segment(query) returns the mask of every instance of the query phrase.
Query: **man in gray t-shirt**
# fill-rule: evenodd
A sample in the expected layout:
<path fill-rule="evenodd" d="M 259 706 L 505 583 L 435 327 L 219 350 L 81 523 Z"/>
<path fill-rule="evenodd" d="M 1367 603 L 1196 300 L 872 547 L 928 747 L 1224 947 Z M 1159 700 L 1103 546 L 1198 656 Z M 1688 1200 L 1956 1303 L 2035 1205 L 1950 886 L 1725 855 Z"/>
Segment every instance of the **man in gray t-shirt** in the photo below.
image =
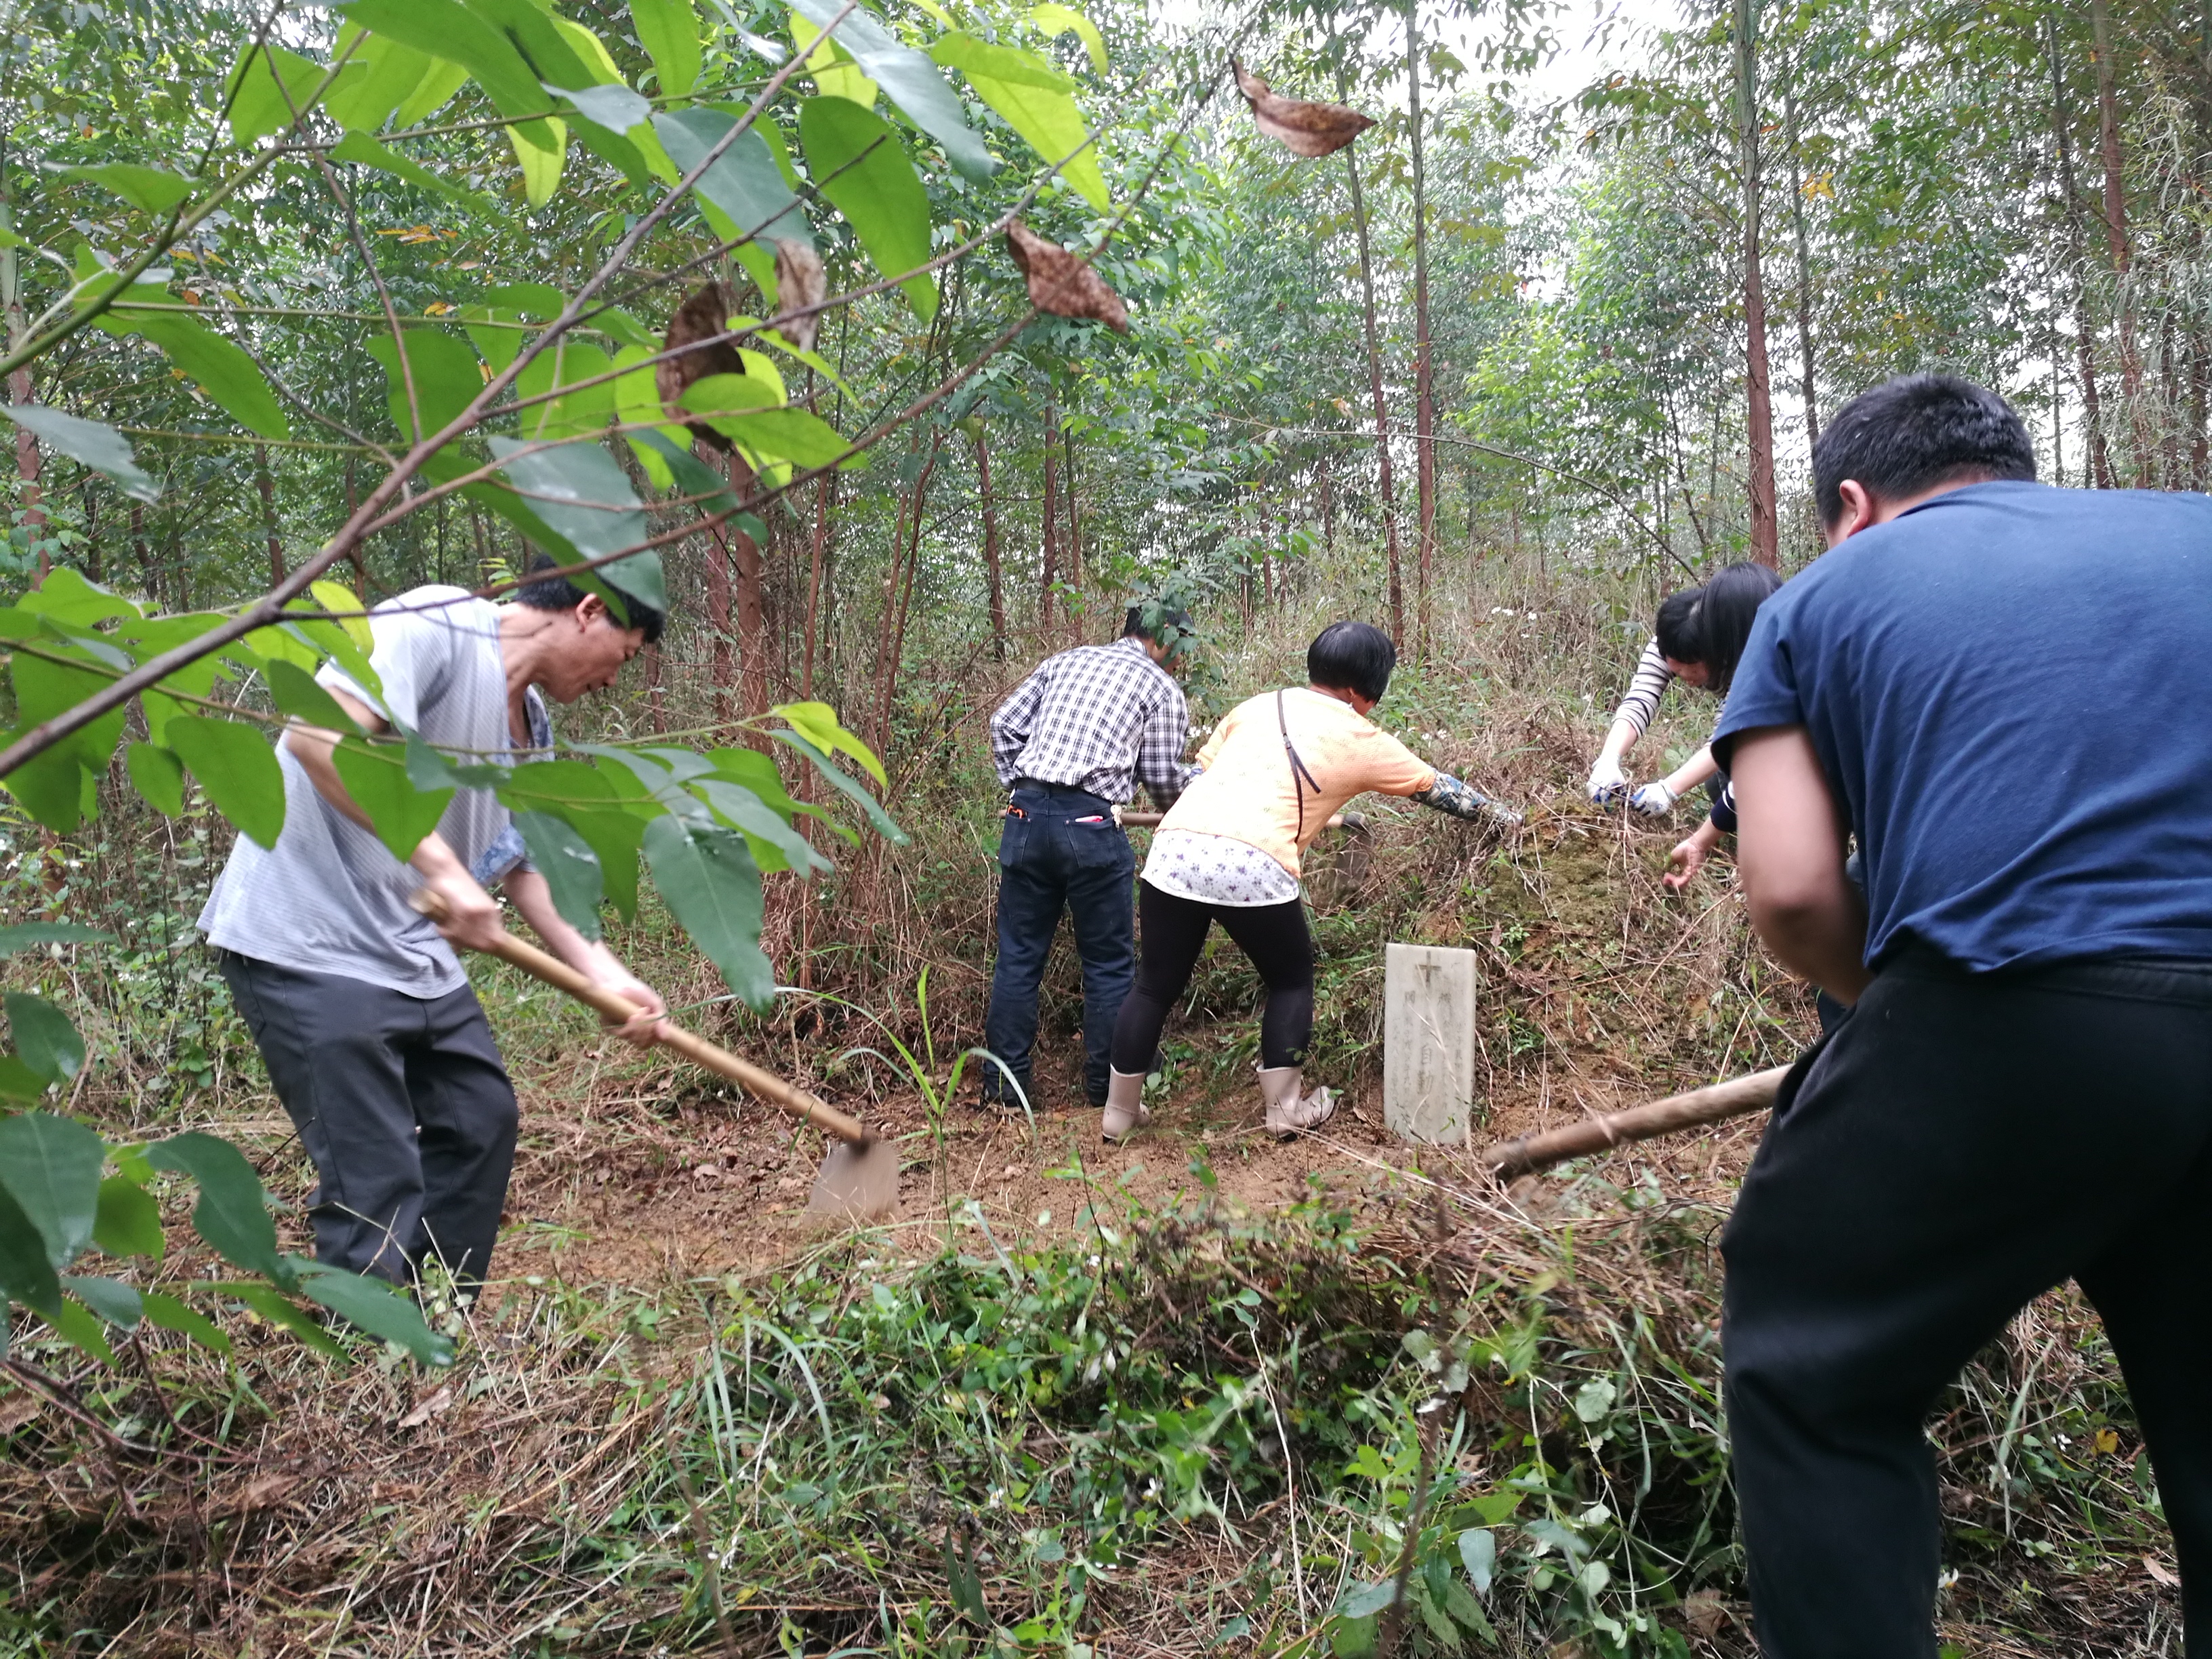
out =
<path fill-rule="evenodd" d="M 586 939 L 556 913 L 544 878 L 528 864 L 507 810 L 488 789 L 460 789 L 406 865 L 393 858 L 348 793 L 332 762 L 338 734 L 295 724 L 276 748 L 288 795 L 285 826 L 273 849 L 240 837 L 199 919 L 320 1180 L 311 1204 L 319 1261 L 399 1281 L 434 1260 L 468 1281 L 485 1277 L 503 1207 L 519 1121 L 515 1097 L 487 1023 L 453 947 L 488 945 L 502 927 L 494 881 L 556 956 L 645 1010 L 619 1034 L 649 1045 L 666 1006 L 601 944 Z M 545 750 L 552 738 L 542 694 L 564 704 L 612 683 L 625 660 L 661 632 L 663 617 L 631 601 L 630 627 L 564 579 L 540 579 L 496 606 L 456 587 L 426 585 L 377 606 L 369 617 L 380 697 L 327 664 L 317 678 L 365 732 L 403 728 L 463 762 L 510 763 L 514 750 Z M 410 907 L 409 896 L 425 886 L 443 896 L 450 919 L 436 927 Z"/>

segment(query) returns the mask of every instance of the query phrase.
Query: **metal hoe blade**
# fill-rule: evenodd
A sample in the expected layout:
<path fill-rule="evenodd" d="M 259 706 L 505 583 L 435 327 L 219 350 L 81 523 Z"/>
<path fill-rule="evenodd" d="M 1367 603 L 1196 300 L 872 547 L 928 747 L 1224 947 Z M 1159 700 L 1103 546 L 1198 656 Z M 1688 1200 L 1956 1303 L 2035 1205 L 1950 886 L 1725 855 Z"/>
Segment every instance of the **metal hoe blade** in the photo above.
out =
<path fill-rule="evenodd" d="M 822 1166 L 806 1206 L 807 1213 L 862 1220 L 877 1220 L 889 1214 L 896 1204 L 901 1160 L 896 1146 L 887 1139 L 877 1139 L 862 1145 L 841 1140 L 831 1147 Z"/>

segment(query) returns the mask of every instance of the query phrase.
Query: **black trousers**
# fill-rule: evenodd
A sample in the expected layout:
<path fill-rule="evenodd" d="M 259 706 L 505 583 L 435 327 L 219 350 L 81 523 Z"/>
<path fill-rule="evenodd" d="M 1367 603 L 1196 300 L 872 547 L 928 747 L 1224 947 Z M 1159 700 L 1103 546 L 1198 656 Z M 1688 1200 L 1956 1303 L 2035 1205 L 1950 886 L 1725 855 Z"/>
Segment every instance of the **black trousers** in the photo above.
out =
<path fill-rule="evenodd" d="M 310 1202 L 318 1261 L 404 1284 L 421 1267 L 440 1261 L 458 1278 L 479 1282 L 487 1274 L 506 1198 L 519 1122 L 518 1104 L 483 1012 L 471 988 L 426 1000 L 346 977 L 306 972 L 223 951 L 219 964 L 265 1062 L 274 1089 L 314 1164 L 319 1182 Z"/>
<path fill-rule="evenodd" d="M 1929 954 L 1912 954 L 1884 970 L 1814 1059 L 1795 1097 L 1771 1120 L 1722 1240 L 1728 1267 L 1723 1330 L 1728 1414 L 1759 1649 L 1770 1659 L 1929 1659 L 1941 1542 L 1937 1484 L 1923 1425 L 1943 1387 L 2032 1298 L 2071 1277 L 2098 1308 L 2126 1377 L 2180 1561 L 2190 1650 L 2212 1651 L 2212 964 L 2106 963 L 1971 975 Z"/>
<path fill-rule="evenodd" d="M 1139 881 L 1140 954 L 1134 985 L 1122 1006 L 1112 1035 L 1113 1068 L 1133 1073 L 1148 1070 L 1170 1008 L 1187 987 L 1212 924 L 1217 920 L 1257 969 L 1268 991 L 1261 1029 L 1261 1064 L 1269 1068 L 1303 1064 L 1314 1018 L 1314 955 L 1302 903 L 1297 898 L 1268 906 L 1233 907 L 1208 904 L 1171 895 Z"/>
<path fill-rule="evenodd" d="M 1115 1020 L 1130 984 L 1135 954 L 1131 890 L 1136 861 L 1126 834 L 1113 820 L 1111 803 L 1080 790 L 1024 780 L 1015 786 L 1002 827 L 997 915 L 997 954 L 986 1024 L 986 1048 L 1000 1060 L 1033 1104 L 1032 1062 L 1041 985 L 1063 910 L 1070 915 L 1082 971 L 1086 1098 L 1094 1105 L 1104 1103 L 1108 1086 L 1108 1050 Z M 1012 1099 L 1005 1073 L 991 1065 L 983 1071 L 982 1093 L 988 1099 Z"/>

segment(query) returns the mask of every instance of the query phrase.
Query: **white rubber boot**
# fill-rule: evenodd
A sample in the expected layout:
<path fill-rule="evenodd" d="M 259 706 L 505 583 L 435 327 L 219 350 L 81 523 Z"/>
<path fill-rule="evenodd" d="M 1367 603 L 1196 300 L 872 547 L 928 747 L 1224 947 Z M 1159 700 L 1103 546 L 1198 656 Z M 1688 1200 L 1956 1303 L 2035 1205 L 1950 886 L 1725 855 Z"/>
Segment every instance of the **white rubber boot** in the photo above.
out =
<path fill-rule="evenodd" d="M 1102 1111 L 1102 1137 L 1107 1144 L 1119 1146 L 1127 1140 L 1134 1132 L 1149 1122 L 1150 1112 L 1142 1103 L 1141 1097 L 1146 1079 L 1144 1073 L 1127 1073 L 1111 1069 L 1107 1100 Z"/>
<path fill-rule="evenodd" d="M 1317 1129 L 1332 1117 L 1336 1105 L 1328 1088 L 1318 1087 L 1310 1095 L 1301 1096 L 1302 1070 L 1295 1066 L 1260 1070 L 1258 1079 L 1266 1107 L 1266 1128 L 1279 1139 L 1289 1140 L 1298 1134 Z"/>

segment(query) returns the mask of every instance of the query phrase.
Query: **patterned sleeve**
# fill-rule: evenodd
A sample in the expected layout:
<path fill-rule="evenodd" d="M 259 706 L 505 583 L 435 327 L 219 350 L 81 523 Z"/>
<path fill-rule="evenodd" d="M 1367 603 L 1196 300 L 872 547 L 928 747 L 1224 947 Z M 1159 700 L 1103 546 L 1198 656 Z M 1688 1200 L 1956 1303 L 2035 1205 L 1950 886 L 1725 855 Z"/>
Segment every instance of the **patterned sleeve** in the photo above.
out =
<path fill-rule="evenodd" d="M 1655 636 L 1649 643 L 1638 662 L 1630 688 L 1614 713 L 1614 723 L 1627 722 L 1640 738 L 1656 714 L 1661 698 L 1674 678 Z"/>
<path fill-rule="evenodd" d="M 1181 688 L 1167 678 L 1164 693 L 1153 702 L 1140 731 L 1137 771 L 1156 803 L 1164 810 L 1179 796 L 1199 769 L 1186 765 L 1182 758 L 1188 739 L 1188 705 Z"/>
<path fill-rule="evenodd" d="M 1487 798 L 1462 781 L 1438 770 L 1429 787 L 1414 792 L 1410 798 L 1419 804 L 1457 818 L 1474 820 L 1485 817 L 1485 809 L 1492 805 Z"/>
<path fill-rule="evenodd" d="M 1005 700 L 993 715 L 990 723 L 994 764 L 1002 786 L 1011 786 L 1018 775 L 1017 769 L 1045 688 L 1044 665 L 1041 665 Z"/>

